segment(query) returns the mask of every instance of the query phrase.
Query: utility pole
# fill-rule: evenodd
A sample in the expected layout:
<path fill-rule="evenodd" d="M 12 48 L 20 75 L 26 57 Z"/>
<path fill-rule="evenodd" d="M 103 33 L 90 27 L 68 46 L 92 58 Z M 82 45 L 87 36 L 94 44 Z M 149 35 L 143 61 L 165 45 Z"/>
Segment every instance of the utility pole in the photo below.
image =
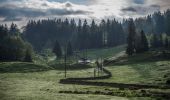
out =
<path fill-rule="evenodd" d="M 96 76 L 96 68 L 94 68 L 94 79 Z"/>

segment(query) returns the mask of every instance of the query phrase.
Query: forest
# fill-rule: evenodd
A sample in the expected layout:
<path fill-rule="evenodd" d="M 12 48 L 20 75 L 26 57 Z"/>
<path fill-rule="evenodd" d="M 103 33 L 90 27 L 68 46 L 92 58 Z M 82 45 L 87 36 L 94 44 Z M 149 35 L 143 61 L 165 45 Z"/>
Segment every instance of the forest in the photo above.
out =
<path fill-rule="evenodd" d="M 69 20 L 67 18 L 63 20 L 59 19 L 52 19 L 33 21 L 35 20 L 30 20 L 24 28 L 23 33 L 19 30 L 16 24 L 11 24 L 10 28 L 7 27 L 7 25 L 0 25 L 0 29 L 2 41 L 0 46 L 1 48 L 1 59 L 12 60 L 23 60 L 27 52 L 31 57 L 31 53 L 34 49 L 36 52 L 40 52 L 45 49 L 53 49 L 57 40 L 58 42 L 59 49 L 63 49 L 69 42 L 71 47 L 75 52 L 76 50 L 95 49 L 100 48 L 113 47 L 124 44 L 125 44 L 127 40 L 127 44 L 131 45 L 135 43 L 136 48 L 144 48 L 147 50 L 150 48 L 154 48 L 161 47 L 169 48 L 170 42 L 169 38 L 170 32 L 169 26 L 170 22 L 170 10 L 168 10 L 163 13 L 159 12 L 155 12 L 154 14 L 139 18 L 135 19 L 125 19 L 121 22 L 116 21 L 116 19 L 112 20 L 108 19 L 104 20 L 103 18 L 100 23 L 96 23 L 94 19 L 92 22 L 87 22 L 87 20 L 82 20 L 80 18 L 77 22 L 73 19 Z M 10 55 L 15 55 L 16 57 L 10 59 Z M 142 52 L 139 49 L 139 51 L 136 49 L 136 52 Z M 17 51 L 15 52 L 9 52 L 12 50 Z M 128 32 L 131 33 L 132 34 L 128 34 Z M 140 45 L 141 41 L 143 43 Z M 131 44 L 128 42 L 132 42 Z M 130 47 L 129 49 L 134 47 Z M 13 53 L 15 54 L 8 54 Z"/>

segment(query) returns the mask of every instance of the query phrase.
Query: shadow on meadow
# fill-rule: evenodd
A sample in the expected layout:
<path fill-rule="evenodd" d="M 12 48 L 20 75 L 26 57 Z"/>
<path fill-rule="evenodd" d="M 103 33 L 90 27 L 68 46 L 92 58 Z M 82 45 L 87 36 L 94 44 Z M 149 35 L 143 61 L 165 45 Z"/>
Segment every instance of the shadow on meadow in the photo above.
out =
<path fill-rule="evenodd" d="M 105 62 L 109 64 L 106 64 L 110 66 L 114 66 L 129 65 L 133 65 L 137 64 L 150 63 L 160 61 L 167 61 L 169 60 L 170 62 L 170 53 L 168 52 L 169 53 L 165 53 L 154 51 L 155 52 L 151 51 L 149 52 L 147 52 L 142 54 L 138 54 L 130 56 L 124 55 L 120 57 L 117 58 L 117 59 L 109 61 L 106 60 Z"/>
<path fill-rule="evenodd" d="M 63 63 L 59 64 L 55 64 L 47 66 L 43 65 L 39 65 L 32 63 L 15 62 L 14 62 L 1 62 L 0 65 L 0 73 L 25 73 L 34 72 L 38 72 L 52 70 L 61 70 L 61 71 L 65 70 L 65 67 Z M 90 68 L 92 68 L 92 66 L 88 65 L 75 64 L 71 65 L 67 64 L 67 70 L 82 70 Z"/>
<path fill-rule="evenodd" d="M 52 68 L 46 66 L 33 64 L 34 63 L 29 63 L 15 62 L 2 62 L 4 63 L 0 63 L 0 73 L 22 73 L 35 72 L 46 71 L 52 69 Z"/>
<path fill-rule="evenodd" d="M 67 67 L 66 65 L 67 70 L 86 70 L 84 69 L 94 68 L 92 66 L 87 64 L 88 65 L 80 64 L 70 64 L 72 65 L 68 64 L 67 63 Z M 61 71 L 65 70 L 65 65 L 63 64 L 54 64 L 49 66 L 51 67 L 55 70 L 61 70 Z"/>

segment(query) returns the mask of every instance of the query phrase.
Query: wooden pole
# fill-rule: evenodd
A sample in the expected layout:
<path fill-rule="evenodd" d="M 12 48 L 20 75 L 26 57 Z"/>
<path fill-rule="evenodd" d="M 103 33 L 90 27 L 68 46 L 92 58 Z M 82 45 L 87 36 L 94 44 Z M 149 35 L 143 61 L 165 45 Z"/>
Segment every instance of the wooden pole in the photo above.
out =
<path fill-rule="evenodd" d="M 96 69 L 94 67 L 94 79 L 96 76 Z"/>

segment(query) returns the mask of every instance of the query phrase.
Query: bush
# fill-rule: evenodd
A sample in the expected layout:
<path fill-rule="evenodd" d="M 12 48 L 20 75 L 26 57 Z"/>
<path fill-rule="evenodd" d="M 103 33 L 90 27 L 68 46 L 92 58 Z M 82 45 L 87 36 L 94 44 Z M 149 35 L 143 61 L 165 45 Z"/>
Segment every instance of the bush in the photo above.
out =
<path fill-rule="evenodd" d="M 169 85 L 170 85 L 170 79 L 167 79 L 166 84 Z"/>

